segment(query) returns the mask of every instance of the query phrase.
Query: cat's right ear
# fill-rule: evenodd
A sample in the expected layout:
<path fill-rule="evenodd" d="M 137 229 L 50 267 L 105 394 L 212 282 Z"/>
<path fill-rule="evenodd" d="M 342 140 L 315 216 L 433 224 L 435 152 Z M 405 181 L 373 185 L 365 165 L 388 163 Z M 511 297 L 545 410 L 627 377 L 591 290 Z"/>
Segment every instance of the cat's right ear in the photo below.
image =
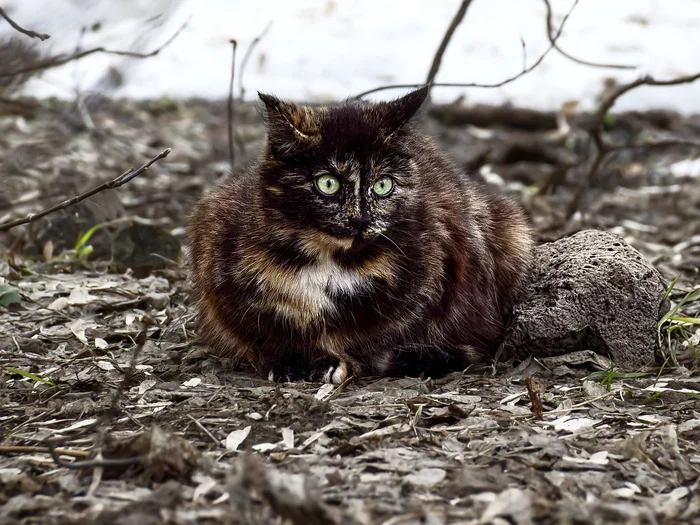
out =
<path fill-rule="evenodd" d="M 258 92 L 259 97 L 265 105 L 266 111 L 266 122 L 270 152 L 277 157 L 288 157 L 311 148 L 320 142 L 320 125 L 317 112 L 312 108 L 295 104 L 270 95 Z"/>

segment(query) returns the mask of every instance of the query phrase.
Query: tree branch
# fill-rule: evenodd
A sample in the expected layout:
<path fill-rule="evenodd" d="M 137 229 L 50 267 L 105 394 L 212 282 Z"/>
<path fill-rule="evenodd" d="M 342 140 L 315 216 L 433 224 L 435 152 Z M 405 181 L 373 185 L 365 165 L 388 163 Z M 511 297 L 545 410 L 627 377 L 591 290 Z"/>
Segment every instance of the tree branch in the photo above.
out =
<path fill-rule="evenodd" d="M 157 55 L 175 39 L 184 29 L 189 21 L 189 17 L 178 30 L 165 42 L 153 51 L 146 53 L 141 53 L 128 51 L 110 50 L 102 46 L 79 52 L 67 56 L 61 55 L 56 56 L 33 65 L 27 66 L 13 71 L 5 72 L 0 71 L 0 78 L 6 78 L 26 73 L 44 70 L 60 66 L 72 61 L 78 60 L 90 55 L 97 53 L 101 53 L 138 58 L 149 58 Z"/>
<path fill-rule="evenodd" d="M 567 211 L 567 218 L 571 218 L 579 208 L 582 199 L 589 182 L 596 174 L 606 156 L 613 151 L 635 147 L 653 147 L 653 143 L 643 143 L 621 146 L 612 145 L 605 142 L 602 135 L 604 128 L 604 119 L 619 97 L 628 92 L 642 85 L 657 86 L 666 86 L 692 83 L 700 78 L 700 73 L 671 79 L 659 80 L 647 75 L 629 83 L 621 85 L 603 100 L 598 108 L 593 114 L 591 127 L 589 133 L 594 149 L 594 155 L 585 178 L 569 204 Z M 697 144 L 679 140 L 669 142 L 681 145 L 692 146 L 697 146 Z"/>
<path fill-rule="evenodd" d="M 245 91 L 243 83 L 243 77 L 245 69 L 254 49 L 258 44 L 261 40 L 268 32 L 272 24 L 270 20 L 261 33 L 256 37 L 253 40 L 247 49 L 245 54 L 242 59 L 241 64 L 239 75 L 239 98 L 243 100 Z"/>
<path fill-rule="evenodd" d="M 550 42 L 550 45 L 536 61 L 530 67 L 523 69 L 518 73 L 497 83 L 492 84 L 472 83 L 433 83 L 431 87 L 463 87 L 486 88 L 496 88 L 501 87 L 518 79 L 534 70 L 541 63 L 554 47 L 558 39 L 561 35 L 564 27 L 579 0 L 575 0 L 572 6 L 564 17 L 558 31 Z M 412 89 L 421 87 L 425 84 L 400 84 L 386 85 L 371 89 L 357 95 L 353 98 L 358 99 L 370 94 L 381 91 L 392 89 Z"/>
<path fill-rule="evenodd" d="M 549 0 L 543 0 L 545 4 L 547 12 L 546 18 L 547 32 L 547 36 L 553 48 L 557 50 L 562 55 L 568 59 L 579 64 L 591 67 L 628 70 L 632 69 L 636 69 L 636 66 L 627 65 L 609 64 L 598 63 L 587 61 L 574 57 L 563 50 L 561 48 L 552 34 L 553 27 L 552 26 L 552 12 L 551 5 Z"/>
<path fill-rule="evenodd" d="M 435 54 L 428 74 L 426 80 L 426 84 L 432 84 L 439 70 L 443 56 L 450 41 L 456 29 L 462 21 L 472 0 L 462 0 L 462 1 L 458 10 L 454 16 Z"/>
<path fill-rule="evenodd" d="M 49 39 L 51 35 L 36 32 L 31 30 L 28 30 L 22 27 L 12 20 L 7 14 L 1 6 L 0 8 L 0 16 L 6 20 L 15 30 L 32 38 L 37 38 L 43 41 Z"/>
<path fill-rule="evenodd" d="M 157 161 L 168 156 L 172 149 L 167 148 L 145 164 L 135 171 L 131 168 L 116 178 L 88 191 L 58 204 L 52 207 L 35 214 L 31 214 L 21 219 L 10 221 L 0 224 L 0 231 L 6 231 L 16 226 L 30 223 L 40 218 L 55 212 L 66 208 L 90 197 L 102 191 L 117 188 L 127 183 L 147 170 Z"/>

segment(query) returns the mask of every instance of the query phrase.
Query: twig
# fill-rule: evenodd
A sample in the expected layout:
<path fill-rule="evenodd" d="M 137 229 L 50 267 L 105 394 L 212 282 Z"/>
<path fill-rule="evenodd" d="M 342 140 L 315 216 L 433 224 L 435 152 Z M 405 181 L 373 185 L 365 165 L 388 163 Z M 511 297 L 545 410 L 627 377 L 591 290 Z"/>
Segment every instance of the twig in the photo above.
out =
<path fill-rule="evenodd" d="M 700 73 L 667 80 L 658 80 L 648 75 L 643 76 L 636 80 L 620 86 L 604 99 L 592 117 L 592 123 L 589 133 L 594 149 L 594 155 L 584 180 L 568 205 L 567 216 L 568 220 L 575 214 L 579 207 L 587 186 L 590 181 L 595 175 L 606 156 L 613 151 L 626 148 L 650 146 L 650 144 L 641 143 L 637 145 L 627 145 L 623 148 L 606 143 L 602 136 L 604 129 L 604 121 L 606 116 L 619 97 L 637 87 L 642 85 L 657 86 L 665 86 L 692 83 L 700 78 Z M 684 145 L 697 145 L 693 143 Z"/>
<path fill-rule="evenodd" d="M 643 142 L 628 144 L 610 145 L 606 145 L 606 149 L 611 152 L 629 149 L 642 149 L 646 148 L 648 149 L 665 148 L 677 146 L 683 147 L 700 148 L 700 141 L 689 139 L 677 139 L 669 138 L 671 139 L 655 140 L 651 140 Z"/>
<path fill-rule="evenodd" d="M 125 372 L 111 400 L 110 405 L 106 413 L 108 417 L 113 417 L 117 410 L 117 405 L 131 378 L 136 371 L 136 367 L 138 363 L 138 357 L 146 342 L 147 338 L 147 334 L 145 330 L 141 330 L 134 338 L 135 346 L 132 352 L 129 370 L 129 373 Z M 152 164 L 158 158 L 151 160 Z"/>
<path fill-rule="evenodd" d="M 96 53 L 101 53 L 138 58 L 149 58 L 157 55 L 179 35 L 189 22 L 189 18 L 183 24 L 169 39 L 156 49 L 148 53 L 141 53 L 128 51 L 110 50 L 102 46 L 83 51 L 77 52 L 69 56 L 59 55 L 48 59 L 37 64 L 32 65 L 9 72 L 0 72 L 0 78 L 12 77 L 20 74 L 48 69 L 60 66 Z"/>
<path fill-rule="evenodd" d="M 198 428 L 208 436 L 214 443 L 217 447 L 221 447 L 221 441 L 219 440 L 205 427 L 196 418 L 189 414 L 186 414 L 188 418 L 190 418 Z"/>
<path fill-rule="evenodd" d="M 46 453 L 50 452 L 50 447 L 34 446 L 0 446 L 0 454 L 23 453 Z M 83 458 L 90 457 L 91 452 L 83 450 L 65 449 L 54 449 L 56 454 L 70 457 Z"/>
<path fill-rule="evenodd" d="M 22 27 L 12 20 L 7 14 L 1 6 L 0 8 L 0 16 L 4 18 L 15 30 L 32 38 L 37 38 L 43 41 L 49 39 L 51 35 L 36 32 L 31 30 L 28 30 Z"/>
<path fill-rule="evenodd" d="M 431 87 L 462 87 L 485 88 L 496 88 L 501 87 L 518 79 L 534 70 L 546 57 L 554 47 L 550 42 L 550 45 L 531 66 L 508 78 L 496 83 L 491 84 L 473 83 L 433 83 Z M 370 94 L 381 91 L 392 89 L 412 89 L 422 87 L 424 84 L 413 83 L 415 84 L 400 84 L 386 85 L 368 90 L 357 95 L 353 98 L 358 99 Z M 579 0 L 575 0 L 573 4 L 563 19 L 559 29 L 552 40 L 556 42 L 561 35 L 564 27 Z"/>
<path fill-rule="evenodd" d="M 261 40 L 268 32 L 272 24 L 270 20 L 261 33 L 256 37 L 253 40 L 247 49 L 245 54 L 242 60 L 239 75 L 239 98 L 242 100 L 244 97 L 245 91 L 243 83 L 243 78 L 245 69 L 254 49 L 258 44 Z"/>
<path fill-rule="evenodd" d="M 429 71 L 426 80 L 426 84 L 432 84 L 439 70 L 443 56 L 450 41 L 456 29 L 462 21 L 472 0 L 462 0 L 460 6 L 452 20 L 435 54 Z"/>
<path fill-rule="evenodd" d="M 116 178 L 88 191 L 84 193 L 62 202 L 52 207 L 35 214 L 31 214 L 21 219 L 10 221 L 0 224 L 0 231 L 6 231 L 16 226 L 30 223 L 40 218 L 55 212 L 66 208 L 90 197 L 102 191 L 117 188 L 127 183 L 147 170 L 157 161 L 168 156 L 172 149 L 168 148 L 160 153 L 155 157 L 135 171 L 131 168 Z"/>
<path fill-rule="evenodd" d="M 237 41 L 231 38 L 230 42 L 232 45 L 232 55 L 231 72 L 228 99 L 227 115 L 228 123 L 228 139 L 229 153 L 230 169 L 233 171 L 235 163 L 234 138 L 233 139 L 234 111 L 234 97 L 233 93 L 235 69 L 235 60 L 237 45 Z"/>
<path fill-rule="evenodd" d="M 51 441 L 46 441 L 49 453 L 50 453 L 53 460 L 58 466 L 70 469 L 82 469 L 100 467 L 114 467 L 127 466 L 144 463 L 146 459 L 140 456 L 128 458 L 112 459 L 89 460 L 72 462 L 64 462 L 59 456 L 59 449 L 56 449 L 54 445 Z"/>
<path fill-rule="evenodd" d="M 117 388 L 110 401 L 110 405 L 104 413 L 89 425 L 81 429 L 82 432 L 105 425 L 116 413 L 118 403 L 130 380 L 132 375 L 135 371 L 139 355 L 148 337 L 145 330 L 138 333 L 134 340 L 136 345 L 132 353 L 131 358 L 129 373 L 125 372 Z M 81 469 L 101 467 L 126 466 L 145 463 L 146 458 L 141 456 L 129 458 L 111 459 L 100 459 L 72 462 L 65 462 L 60 459 L 58 451 L 54 446 L 66 438 L 44 440 L 54 462 L 59 466 L 71 469 Z M 145 171 L 148 166 L 169 153 L 169 148 L 135 172 L 130 169 L 114 181 L 124 178 L 129 174 L 135 176 L 140 171 Z"/>
<path fill-rule="evenodd" d="M 547 36 L 553 47 L 562 55 L 572 61 L 587 66 L 600 68 L 617 69 L 621 69 L 625 70 L 636 69 L 636 66 L 626 65 L 597 63 L 583 60 L 574 57 L 563 50 L 561 48 L 552 34 L 552 8 L 549 0 L 543 0 L 545 4 L 547 12 L 546 18 L 547 30 Z"/>

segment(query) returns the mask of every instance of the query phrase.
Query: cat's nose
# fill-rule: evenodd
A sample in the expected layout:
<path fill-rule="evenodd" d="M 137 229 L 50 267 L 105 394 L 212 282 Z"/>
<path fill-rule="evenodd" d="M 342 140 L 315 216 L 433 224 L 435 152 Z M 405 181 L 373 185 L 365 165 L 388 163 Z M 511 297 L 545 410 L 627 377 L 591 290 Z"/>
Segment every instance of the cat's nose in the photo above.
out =
<path fill-rule="evenodd" d="M 370 220 L 368 216 L 362 215 L 356 216 L 350 216 L 349 221 L 351 227 L 358 232 L 364 231 L 370 224 Z"/>

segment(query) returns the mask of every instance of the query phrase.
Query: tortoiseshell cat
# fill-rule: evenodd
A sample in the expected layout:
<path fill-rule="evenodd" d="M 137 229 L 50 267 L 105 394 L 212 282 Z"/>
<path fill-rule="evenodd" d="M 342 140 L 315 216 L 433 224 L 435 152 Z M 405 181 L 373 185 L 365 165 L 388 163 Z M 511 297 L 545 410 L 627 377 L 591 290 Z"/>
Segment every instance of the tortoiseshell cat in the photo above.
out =
<path fill-rule="evenodd" d="M 528 270 L 532 242 L 531 231 L 523 212 L 508 199 L 484 193 L 449 161 L 433 142 L 415 130 L 410 121 L 428 95 L 425 87 L 391 102 L 350 101 L 329 107 L 301 106 L 260 93 L 267 115 L 268 144 L 258 160 L 200 200 L 190 219 L 190 253 L 194 293 L 199 306 L 201 333 L 218 354 L 249 361 L 261 375 L 278 381 L 323 380 L 338 384 L 351 375 L 442 374 L 492 354 L 499 342 L 505 316 Z"/>

